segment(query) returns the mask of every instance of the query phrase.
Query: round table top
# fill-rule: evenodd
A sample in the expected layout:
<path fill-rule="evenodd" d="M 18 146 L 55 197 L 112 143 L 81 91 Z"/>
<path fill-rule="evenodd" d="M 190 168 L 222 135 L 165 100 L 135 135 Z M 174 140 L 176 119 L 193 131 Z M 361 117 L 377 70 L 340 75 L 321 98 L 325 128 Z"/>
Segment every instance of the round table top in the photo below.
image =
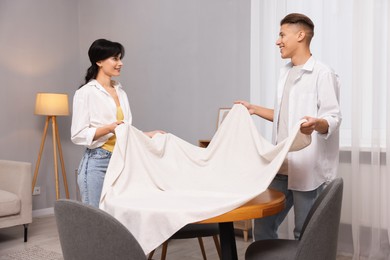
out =
<path fill-rule="evenodd" d="M 278 191 L 270 189 L 268 189 L 250 201 L 243 205 L 233 210 L 218 216 L 204 220 L 198 223 L 214 223 L 229 222 L 245 220 L 264 217 L 268 216 L 273 215 L 283 210 L 285 206 L 285 198 L 284 194 Z"/>

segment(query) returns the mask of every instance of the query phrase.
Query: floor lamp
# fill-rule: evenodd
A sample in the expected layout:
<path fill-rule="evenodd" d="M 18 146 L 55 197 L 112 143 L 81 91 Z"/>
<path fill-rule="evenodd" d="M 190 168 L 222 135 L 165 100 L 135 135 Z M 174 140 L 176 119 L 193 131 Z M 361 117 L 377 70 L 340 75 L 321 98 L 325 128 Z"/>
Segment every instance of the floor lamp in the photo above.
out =
<path fill-rule="evenodd" d="M 56 199 L 58 200 L 60 196 L 59 185 L 59 179 L 57 157 L 57 147 L 58 149 L 62 172 L 63 182 L 67 199 L 69 199 L 69 194 L 66 176 L 65 168 L 59 134 L 57 125 L 56 116 L 65 116 L 69 115 L 68 102 L 68 98 L 67 94 L 47 93 L 38 93 L 36 97 L 35 112 L 36 115 L 42 115 L 46 116 L 46 119 L 39 152 L 34 174 L 32 185 L 32 190 L 34 190 L 38 174 L 39 167 L 44 146 L 48 127 L 51 120 L 52 124 L 53 140 L 54 166 L 55 179 L 56 193 Z"/>

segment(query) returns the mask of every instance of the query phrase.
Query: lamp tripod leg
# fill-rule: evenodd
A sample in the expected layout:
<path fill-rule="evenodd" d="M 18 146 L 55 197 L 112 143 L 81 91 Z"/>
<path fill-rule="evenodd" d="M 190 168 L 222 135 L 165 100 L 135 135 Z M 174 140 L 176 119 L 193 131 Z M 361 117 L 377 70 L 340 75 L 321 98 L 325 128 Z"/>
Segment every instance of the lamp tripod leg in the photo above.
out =
<path fill-rule="evenodd" d="M 38 172 L 40 163 L 43 150 L 45 142 L 48 126 L 49 121 L 49 117 L 46 117 L 46 119 L 44 129 L 40 146 L 40 148 L 36 164 L 34 174 L 32 185 L 32 191 L 33 191 L 37 180 Z"/>
<path fill-rule="evenodd" d="M 63 159 L 62 148 L 60 140 L 59 132 L 58 131 L 58 127 L 56 123 L 55 125 L 55 129 L 57 141 L 59 155 L 60 159 L 62 174 L 64 186 L 65 190 L 66 198 L 69 199 L 69 192 L 68 187 L 66 174 L 64 161 Z"/>
<path fill-rule="evenodd" d="M 59 184 L 59 180 L 58 176 L 59 176 L 58 172 L 57 153 L 57 146 L 56 139 L 57 141 L 56 132 L 56 118 L 55 116 L 51 116 L 52 120 L 52 126 L 53 138 L 52 136 L 53 142 L 53 147 L 54 165 L 55 179 L 56 197 L 57 201 L 60 197 Z"/>

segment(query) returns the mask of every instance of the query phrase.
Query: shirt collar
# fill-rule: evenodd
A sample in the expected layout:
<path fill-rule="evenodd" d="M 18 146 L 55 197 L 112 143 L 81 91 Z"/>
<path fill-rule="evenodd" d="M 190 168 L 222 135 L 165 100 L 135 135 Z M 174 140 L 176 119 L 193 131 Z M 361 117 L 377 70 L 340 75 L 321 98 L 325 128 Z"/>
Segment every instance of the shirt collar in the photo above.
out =
<path fill-rule="evenodd" d="M 316 60 L 315 59 L 312 55 L 306 62 L 302 68 L 301 70 L 306 71 L 313 71 Z M 285 67 L 287 69 L 291 69 L 293 65 L 291 61 L 287 63 Z"/>
<path fill-rule="evenodd" d="M 102 85 L 95 79 L 94 79 L 90 81 L 85 85 L 93 86 L 97 88 L 102 91 L 106 92 L 106 91 Z M 115 89 L 122 88 L 121 84 L 119 82 L 115 81 L 114 89 L 115 87 Z"/>

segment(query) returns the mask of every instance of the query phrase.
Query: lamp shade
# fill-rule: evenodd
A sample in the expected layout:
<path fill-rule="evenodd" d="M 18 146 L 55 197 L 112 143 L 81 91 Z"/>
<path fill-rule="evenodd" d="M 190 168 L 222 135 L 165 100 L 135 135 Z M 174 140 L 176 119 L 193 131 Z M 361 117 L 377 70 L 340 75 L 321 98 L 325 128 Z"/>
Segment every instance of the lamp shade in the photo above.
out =
<path fill-rule="evenodd" d="M 58 116 L 64 116 L 69 115 L 68 100 L 68 95 L 66 94 L 50 93 L 37 93 L 36 99 L 35 110 L 35 114 L 39 115 Z"/>

